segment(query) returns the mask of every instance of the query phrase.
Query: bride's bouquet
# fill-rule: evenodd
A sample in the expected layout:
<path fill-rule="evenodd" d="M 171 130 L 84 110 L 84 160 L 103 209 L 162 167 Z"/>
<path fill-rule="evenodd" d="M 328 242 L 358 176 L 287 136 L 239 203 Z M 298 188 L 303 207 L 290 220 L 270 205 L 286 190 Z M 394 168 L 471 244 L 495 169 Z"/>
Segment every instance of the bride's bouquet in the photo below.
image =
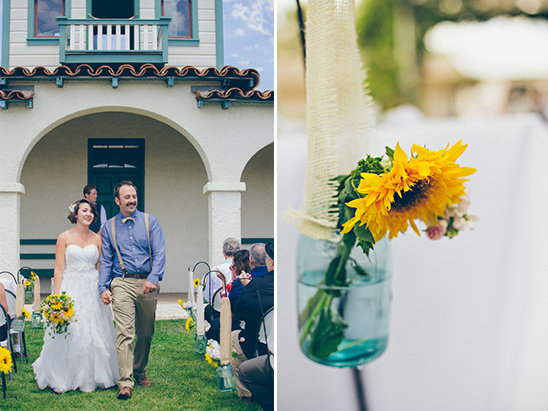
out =
<path fill-rule="evenodd" d="M 74 302 L 71 297 L 66 294 L 66 292 L 62 292 L 61 294 L 54 294 L 47 297 L 41 304 L 41 310 L 46 320 L 46 325 L 52 330 L 54 334 L 63 334 L 67 333 L 68 327 L 71 322 L 75 322 L 76 320 L 74 309 Z"/>

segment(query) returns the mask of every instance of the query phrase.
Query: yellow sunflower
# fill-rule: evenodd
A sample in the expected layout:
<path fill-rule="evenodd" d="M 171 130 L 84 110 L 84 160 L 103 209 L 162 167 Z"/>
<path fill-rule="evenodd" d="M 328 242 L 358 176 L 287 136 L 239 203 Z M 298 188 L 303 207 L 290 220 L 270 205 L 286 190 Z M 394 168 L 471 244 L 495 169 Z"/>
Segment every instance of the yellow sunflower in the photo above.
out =
<path fill-rule="evenodd" d="M 5 348 L 4 347 L 0 347 L 0 372 L 4 372 L 2 373 L 7 374 L 11 371 L 12 365 L 12 360 L 10 352 Z"/>
<path fill-rule="evenodd" d="M 346 203 L 349 207 L 356 208 L 354 217 L 343 224 L 343 233 L 349 232 L 357 222 L 367 225 L 376 242 L 388 233 L 390 239 L 407 230 L 410 225 L 419 236 L 420 234 L 414 220 L 420 219 L 428 225 L 436 222 L 438 216 L 443 215 L 446 207 L 458 203 L 465 192 L 464 183 L 469 180 L 462 178 L 474 173 L 476 169 L 468 167 L 461 167 L 455 162 L 467 147 L 460 141 L 453 146 L 437 151 L 433 151 L 416 145 L 412 146 L 411 155 L 409 159 L 398 143 L 394 152 L 392 168 L 384 174 L 364 173 L 356 191 L 364 197 Z"/>
<path fill-rule="evenodd" d="M 63 309 L 64 314 L 67 318 L 71 318 L 72 317 L 74 313 L 74 309 L 71 307 L 67 307 Z"/>
<path fill-rule="evenodd" d="M 62 303 L 60 302 L 57 302 L 50 304 L 51 309 L 56 310 L 60 310 L 62 307 Z"/>
<path fill-rule="evenodd" d="M 194 282 L 194 287 L 196 287 L 196 288 L 200 286 L 200 279 L 195 279 Z"/>
<path fill-rule="evenodd" d="M 188 317 L 187 322 L 186 320 L 185 327 L 188 332 L 190 332 L 191 331 L 190 326 L 191 326 L 191 322 L 193 322 L 193 321 L 192 317 Z"/>
<path fill-rule="evenodd" d="M 23 306 L 22 310 L 22 314 L 23 314 L 25 318 L 30 318 L 31 316 L 31 315 Z"/>

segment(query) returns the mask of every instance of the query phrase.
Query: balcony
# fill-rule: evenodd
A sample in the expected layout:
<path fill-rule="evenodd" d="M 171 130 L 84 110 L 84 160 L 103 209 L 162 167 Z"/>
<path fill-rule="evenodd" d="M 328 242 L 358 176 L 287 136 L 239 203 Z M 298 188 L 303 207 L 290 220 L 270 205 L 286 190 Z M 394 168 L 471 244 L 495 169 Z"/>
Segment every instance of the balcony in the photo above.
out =
<path fill-rule="evenodd" d="M 168 31 L 169 17 L 163 17 L 156 19 L 71 19 L 64 17 L 58 17 L 60 32 L 59 43 L 60 63 L 65 65 L 84 64 L 140 64 L 149 63 L 157 65 L 164 65 L 168 60 Z"/>

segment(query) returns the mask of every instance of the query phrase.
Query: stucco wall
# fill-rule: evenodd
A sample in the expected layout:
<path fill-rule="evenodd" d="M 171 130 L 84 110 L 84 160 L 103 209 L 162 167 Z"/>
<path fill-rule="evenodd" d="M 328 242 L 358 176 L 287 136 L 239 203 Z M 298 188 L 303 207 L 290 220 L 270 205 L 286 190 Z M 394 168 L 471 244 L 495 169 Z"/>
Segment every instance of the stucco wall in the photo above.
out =
<path fill-rule="evenodd" d="M 8 110 L 0 111 L 0 215 L 10 215 L 9 219 L 2 221 L 0 265 L 12 271 L 20 267 L 18 243 L 12 239 L 19 238 L 53 238 L 71 226 L 66 218 L 68 204 L 81 197 L 81 189 L 87 182 L 87 138 L 112 137 L 145 138 L 145 210 L 158 217 L 166 233 L 168 264 L 164 291 L 186 291 L 187 282 L 181 279 L 188 267 L 202 260 L 217 264 L 221 255 L 222 240 L 228 236 L 273 237 L 273 108 L 271 104 L 234 103 L 230 109 L 222 110 L 219 103 L 207 103 L 199 109 L 189 83 L 181 82 L 169 88 L 161 81 L 123 81 L 116 90 L 106 81 L 87 81 L 71 80 L 59 89 L 53 81 L 24 82 L 35 86 L 34 108 L 28 109 L 24 104 L 11 104 Z M 28 249 L 22 252 L 53 252 L 49 250 Z M 21 203 L 20 219 L 17 206 L 19 199 Z M 248 186 L 241 199 L 239 191 Z"/>

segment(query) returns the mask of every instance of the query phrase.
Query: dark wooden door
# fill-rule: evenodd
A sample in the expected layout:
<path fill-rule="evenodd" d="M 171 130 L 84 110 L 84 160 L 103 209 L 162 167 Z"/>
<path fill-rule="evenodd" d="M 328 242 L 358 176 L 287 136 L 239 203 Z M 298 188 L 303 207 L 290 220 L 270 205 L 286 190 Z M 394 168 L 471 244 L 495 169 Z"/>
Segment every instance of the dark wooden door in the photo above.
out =
<path fill-rule="evenodd" d="M 144 211 L 144 195 L 145 191 L 144 182 L 144 139 L 88 139 L 88 184 L 96 185 L 98 193 L 97 202 L 105 207 L 108 219 L 119 212 L 119 208 L 115 201 L 113 192 L 116 185 L 120 182 L 126 180 L 132 181 L 137 186 L 138 204 L 138 210 Z"/>

